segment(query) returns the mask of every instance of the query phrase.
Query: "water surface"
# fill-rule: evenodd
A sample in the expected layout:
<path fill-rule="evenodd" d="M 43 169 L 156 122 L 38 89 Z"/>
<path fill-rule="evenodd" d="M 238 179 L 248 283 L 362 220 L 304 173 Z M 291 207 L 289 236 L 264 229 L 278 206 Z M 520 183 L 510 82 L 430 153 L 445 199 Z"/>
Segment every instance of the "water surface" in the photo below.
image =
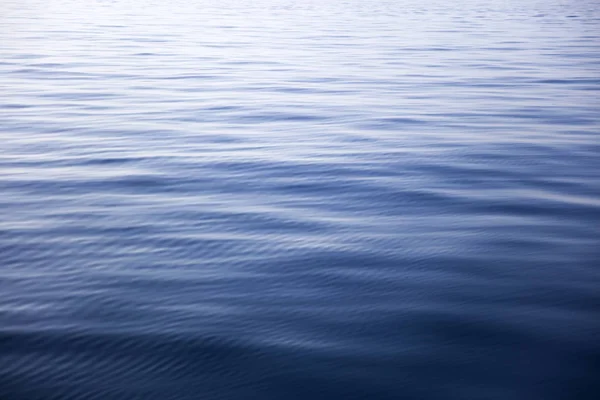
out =
<path fill-rule="evenodd" d="M 595 399 L 600 391 L 600 249 L 598 237 L 600 224 L 600 5 L 595 0 L 469 0 L 460 2 L 435 0 L 227 0 L 94 0 L 3 0 L 0 6 L 0 392 L 1 399 L 146 399 L 448 399 L 531 400 Z"/>

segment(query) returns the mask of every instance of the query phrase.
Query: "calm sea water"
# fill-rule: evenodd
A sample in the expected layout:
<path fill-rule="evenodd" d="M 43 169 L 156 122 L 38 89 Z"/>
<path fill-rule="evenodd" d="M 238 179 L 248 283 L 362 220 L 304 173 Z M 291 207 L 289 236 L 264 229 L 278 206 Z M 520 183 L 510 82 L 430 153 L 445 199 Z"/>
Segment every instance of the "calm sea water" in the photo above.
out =
<path fill-rule="evenodd" d="M 596 399 L 600 390 L 600 4 L 594 0 L 256 0 L 3 0 L 0 6 L 0 394 L 1 400 L 158 399 L 445 399 L 532 400 Z"/>

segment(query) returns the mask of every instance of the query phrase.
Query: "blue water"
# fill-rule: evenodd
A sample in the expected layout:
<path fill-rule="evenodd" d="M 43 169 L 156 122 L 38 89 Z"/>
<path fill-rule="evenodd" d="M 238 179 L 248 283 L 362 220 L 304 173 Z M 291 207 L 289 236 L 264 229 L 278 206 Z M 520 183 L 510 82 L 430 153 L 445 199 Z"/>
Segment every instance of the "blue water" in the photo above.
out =
<path fill-rule="evenodd" d="M 600 394 L 600 5 L 596 0 L 256 0 L 3 0 L 0 6 L 0 400 L 363 399 L 591 400 Z"/>

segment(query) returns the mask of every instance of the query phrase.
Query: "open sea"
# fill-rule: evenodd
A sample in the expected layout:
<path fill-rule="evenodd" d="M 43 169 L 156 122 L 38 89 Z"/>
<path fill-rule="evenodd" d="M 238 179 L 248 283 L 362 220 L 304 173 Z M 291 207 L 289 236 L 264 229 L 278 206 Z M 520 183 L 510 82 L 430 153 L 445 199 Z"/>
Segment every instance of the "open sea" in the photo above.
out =
<path fill-rule="evenodd" d="M 597 400 L 600 396 L 600 1 L 590 0 L 0 0 L 0 400 Z"/>

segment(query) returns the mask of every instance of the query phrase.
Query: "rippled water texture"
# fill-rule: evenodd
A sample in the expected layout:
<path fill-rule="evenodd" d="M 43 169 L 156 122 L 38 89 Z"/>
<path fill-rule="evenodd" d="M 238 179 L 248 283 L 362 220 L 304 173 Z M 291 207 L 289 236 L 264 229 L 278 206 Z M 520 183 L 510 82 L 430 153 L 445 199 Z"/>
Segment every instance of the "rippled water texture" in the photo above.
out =
<path fill-rule="evenodd" d="M 0 15 L 0 396 L 1 400 L 362 399 L 593 400 L 600 392 L 600 103 L 600 3 L 594 0 L 397 0 L 171 0 L 1 0 Z"/>

